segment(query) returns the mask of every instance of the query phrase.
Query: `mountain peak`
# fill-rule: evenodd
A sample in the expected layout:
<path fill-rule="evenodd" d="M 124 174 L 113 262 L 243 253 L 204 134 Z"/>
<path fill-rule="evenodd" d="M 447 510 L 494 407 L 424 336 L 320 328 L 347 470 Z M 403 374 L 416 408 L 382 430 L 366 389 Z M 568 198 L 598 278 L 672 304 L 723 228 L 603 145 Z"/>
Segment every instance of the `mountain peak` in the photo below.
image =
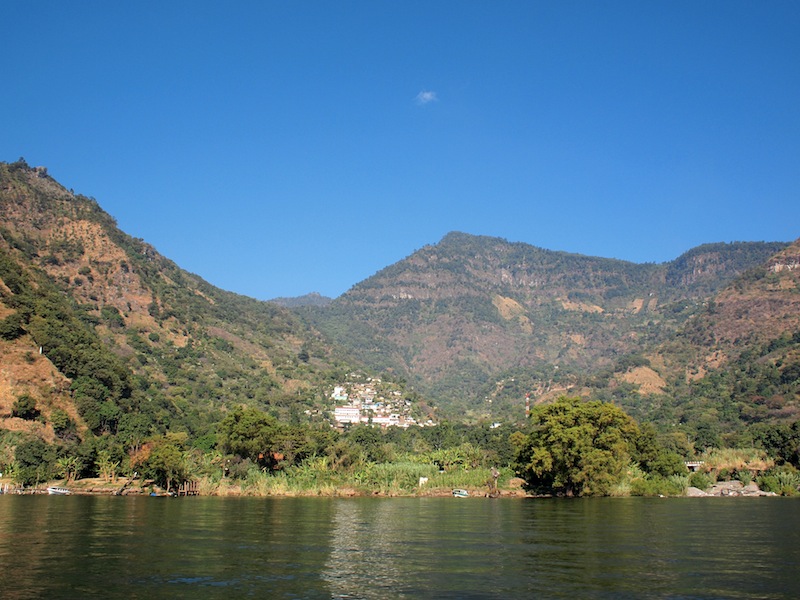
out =
<path fill-rule="evenodd" d="M 333 300 L 331 297 L 324 296 L 317 292 L 312 292 L 310 293 L 296 297 L 280 297 L 269 300 L 270 302 L 289 308 L 308 306 L 324 307 L 330 304 Z"/>

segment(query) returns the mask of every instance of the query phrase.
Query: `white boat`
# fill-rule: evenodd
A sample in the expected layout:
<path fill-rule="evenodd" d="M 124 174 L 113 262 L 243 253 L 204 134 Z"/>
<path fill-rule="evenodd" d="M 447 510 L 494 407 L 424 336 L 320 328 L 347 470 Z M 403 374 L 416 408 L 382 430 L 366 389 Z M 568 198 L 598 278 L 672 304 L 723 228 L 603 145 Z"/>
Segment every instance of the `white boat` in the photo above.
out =
<path fill-rule="evenodd" d="M 72 494 L 68 488 L 55 486 L 51 486 L 47 488 L 48 495 L 67 495 Z"/>
<path fill-rule="evenodd" d="M 452 494 L 454 497 L 461 498 L 469 497 L 469 493 L 467 490 L 461 489 L 452 489 Z"/>

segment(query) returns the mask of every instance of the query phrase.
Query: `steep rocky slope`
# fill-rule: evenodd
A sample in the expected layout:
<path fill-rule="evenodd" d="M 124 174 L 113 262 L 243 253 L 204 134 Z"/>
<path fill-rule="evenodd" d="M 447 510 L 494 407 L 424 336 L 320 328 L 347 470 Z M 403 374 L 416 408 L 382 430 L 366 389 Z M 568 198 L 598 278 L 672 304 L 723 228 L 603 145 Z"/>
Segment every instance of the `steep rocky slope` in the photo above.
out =
<path fill-rule="evenodd" d="M 52 412 L 57 409 L 68 414 L 72 429 L 116 433 L 127 428 L 143 435 L 152 430 L 181 429 L 197 432 L 210 428 L 228 405 L 251 403 L 288 418 L 318 407 L 326 386 L 348 368 L 321 336 L 284 308 L 222 291 L 180 268 L 143 241 L 124 234 L 94 200 L 64 189 L 41 168 L 31 168 L 22 161 L 0 166 L 0 428 L 35 430 L 53 436 Z M 14 402 L 24 395 L 33 398 L 42 418 L 27 421 L 11 416 Z"/>
<path fill-rule="evenodd" d="M 782 243 L 743 243 L 703 245 L 666 264 L 643 264 L 550 251 L 500 239 L 451 232 L 438 244 L 426 247 L 359 284 L 325 308 L 305 310 L 319 328 L 371 365 L 394 370 L 456 412 L 501 414 L 515 395 L 518 403 L 526 390 L 562 392 L 587 374 L 614 367 L 627 356 L 638 354 L 669 338 L 712 295 L 737 276 L 758 265 L 787 245 Z M 484 402 L 499 402 L 490 408 Z"/>

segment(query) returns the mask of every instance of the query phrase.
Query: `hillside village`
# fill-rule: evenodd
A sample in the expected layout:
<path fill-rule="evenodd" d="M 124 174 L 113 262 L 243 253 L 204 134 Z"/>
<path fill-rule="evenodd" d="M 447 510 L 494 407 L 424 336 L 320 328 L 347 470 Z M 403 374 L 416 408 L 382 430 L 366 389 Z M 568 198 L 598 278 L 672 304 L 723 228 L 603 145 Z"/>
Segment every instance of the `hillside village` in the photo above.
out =
<path fill-rule="evenodd" d="M 333 415 L 333 426 L 341 428 L 359 424 L 366 424 L 383 428 L 395 426 L 405 428 L 415 425 L 428 426 L 435 425 L 434 421 L 429 418 L 425 420 L 414 416 L 416 408 L 411 400 L 405 398 L 403 392 L 395 385 L 384 382 L 379 378 L 366 378 L 365 382 L 350 382 L 336 386 L 330 396 L 335 404 Z"/>

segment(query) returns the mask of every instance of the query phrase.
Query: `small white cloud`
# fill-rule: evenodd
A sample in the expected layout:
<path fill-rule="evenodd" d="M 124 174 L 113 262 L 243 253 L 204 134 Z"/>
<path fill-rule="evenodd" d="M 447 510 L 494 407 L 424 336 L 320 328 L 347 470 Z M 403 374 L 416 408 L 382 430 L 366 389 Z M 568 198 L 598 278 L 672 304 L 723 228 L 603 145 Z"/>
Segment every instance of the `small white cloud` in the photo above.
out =
<path fill-rule="evenodd" d="M 434 91 L 423 90 L 418 93 L 416 97 L 416 103 L 419 105 L 424 105 L 438 100 L 437 93 Z"/>

